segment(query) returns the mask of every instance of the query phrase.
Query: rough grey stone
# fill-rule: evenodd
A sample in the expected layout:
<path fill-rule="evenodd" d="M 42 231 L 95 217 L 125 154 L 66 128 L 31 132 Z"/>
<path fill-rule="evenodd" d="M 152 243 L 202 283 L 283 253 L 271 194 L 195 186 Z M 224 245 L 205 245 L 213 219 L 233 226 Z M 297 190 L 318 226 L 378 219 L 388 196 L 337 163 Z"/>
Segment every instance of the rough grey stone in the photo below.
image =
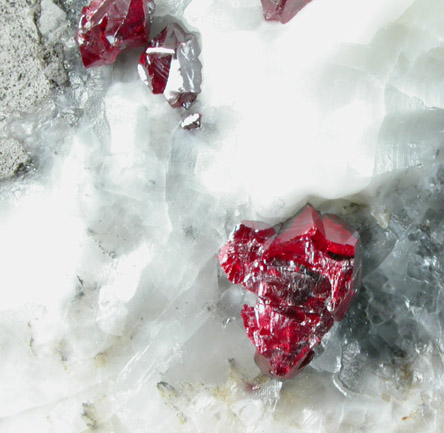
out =
<path fill-rule="evenodd" d="M 0 177 L 6 177 L 16 172 L 18 166 L 29 159 L 19 143 L 7 135 L 7 128 L 8 120 L 33 111 L 39 103 L 49 96 L 53 87 L 67 84 L 67 75 L 63 65 L 63 47 L 60 41 L 63 34 L 67 30 L 66 14 L 50 0 L 8 0 L 0 3 L 0 75 Z"/>
<path fill-rule="evenodd" d="M 0 179 L 3 179 L 9 177 L 17 172 L 20 168 L 24 166 L 29 162 L 29 158 L 21 145 L 17 140 L 11 139 L 6 139 L 4 140 L 0 140 Z"/>
<path fill-rule="evenodd" d="M 45 67 L 41 59 L 41 53 L 40 38 L 34 20 L 34 12 L 37 4 L 29 4 L 24 0 L 17 0 L 13 2 L 9 1 L 0 3 L 0 26 L 3 30 L 0 35 L 0 119 L 6 120 L 10 113 L 21 112 L 29 112 L 34 105 L 49 95 L 51 87 L 50 83 L 44 72 Z"/>

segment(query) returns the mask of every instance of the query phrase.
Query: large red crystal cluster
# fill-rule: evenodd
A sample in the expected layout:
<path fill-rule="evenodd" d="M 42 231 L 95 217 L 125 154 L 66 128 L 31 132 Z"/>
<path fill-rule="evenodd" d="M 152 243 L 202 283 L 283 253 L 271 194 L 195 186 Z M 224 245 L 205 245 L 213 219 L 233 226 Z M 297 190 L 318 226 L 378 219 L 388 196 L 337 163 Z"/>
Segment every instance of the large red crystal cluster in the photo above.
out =
<path fill-rule="evenodd" d="M 154 2 L 150 0 L 93 0 L 89 6 L 82 9 L 77 32 L 75 38 L 79 46 L 82 59 L 85 67 L 106 65 L 114 63 L 119 53 L 124 49 L 138 47 L 148 43 L 150 27 L 155 8 Z"/>
<path fill-rule="evenodd" d="M 173 23 L 167 26 L 157 37 L 150 41 L 146 50 L 141 56 L 138 69 L 140 77 L 152 90 L 154 94 L 163 94 L 173 108 L 183 107 L 188 108 L 200 93 L 201 75 L 201 64 L 198 58 L 201 50 L 195 35 L 187 32 L 178 25 Z"/>
<path fill-rule="evenodd" d="M 291 222 L 278 230 L 264 223 L 244 222 L 237 226 L 219 254 L 220 263 L 231 282 L 241 285 L 258 296 L 255 307 L 244 305 L 241 313 L 248 336 L 257 348 L 256 362 L 265 374 L 287 378 L 295 375 L 310 362 L 314 355 L 314 349 L 336 321 L 343 318 L 355 293 L 360 266 L 357 260 L 358 234 L 337 217 L 329 214 L 319 215 L 311 205 L 306 205 Z"/>
<path fill-rule="evenodd" d="M 261 0 L 263 8 L 264 16 L 266 20 L 275 21 L 279 21 L 282 23 L 286 23 L 292 19 L 302 8 L 313 0 Z"/>

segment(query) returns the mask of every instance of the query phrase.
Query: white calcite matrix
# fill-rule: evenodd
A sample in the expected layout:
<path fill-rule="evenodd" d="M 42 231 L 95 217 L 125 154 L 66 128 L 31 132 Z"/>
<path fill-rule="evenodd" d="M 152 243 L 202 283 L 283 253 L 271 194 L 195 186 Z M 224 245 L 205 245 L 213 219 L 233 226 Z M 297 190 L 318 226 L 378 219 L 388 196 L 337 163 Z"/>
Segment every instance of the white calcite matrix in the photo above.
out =
<path fill-rule="evenodd" d="M 190 131 L 179 126 L 188 113 L 172 110 L 161 95 L 152 95 L 137 75 L 138 50 L 122 54 L 115 65 L 85 71 L 72 38 L 83 2 L 59 0 L 68 24 L 59 35 L 69 82 L 30 115 L 10 118 L 5 134 L 23 144 L 33 164 L 23 174 L 0 184 L 0 251 L 2 300 L 0 304 L 0 432 L 5 433 L 137 433 L 440 432 L 444 423 L 444 206 L 442 200 L 444 189 L 444 3 L 440 0 L 314 0 L 287 24 L 264 22 L 260 0 L 158 0 L 154 32 L 173 19 L 198 35 L 202 50 L 202 90 L 191 112 L 202 114 L 202 128 Z M 291 217 L 308 200 L 322 211 L 335 212 L 358 229 L 362 237 L 363 285 L 346 318 L 329 331 L 313 363 L 295 378 L 283 382 L 263 377 L 253 361 L 254 347 L 245 335 L 240 317 L 241 304 L 253 302 L 241 287 L 230 284 L 218 267 L 217 254 L 233 227 L 242 219 L 257 219 L 273 224 Z M 46 28 L 53 28 L 51 14 L 42 16 Z"/>

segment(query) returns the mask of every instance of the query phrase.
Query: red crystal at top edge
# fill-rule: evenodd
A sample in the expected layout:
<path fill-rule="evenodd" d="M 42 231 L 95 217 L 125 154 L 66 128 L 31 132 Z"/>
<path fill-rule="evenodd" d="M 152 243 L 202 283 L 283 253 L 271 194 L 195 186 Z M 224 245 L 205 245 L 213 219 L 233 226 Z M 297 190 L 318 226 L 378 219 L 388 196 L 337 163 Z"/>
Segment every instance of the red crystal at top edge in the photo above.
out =
<path fill-rule="evenodd" d="M 278 232 L 271 226 L 256 222 L 243 222 L 236 227 L 219 254 L 219 262 L 230 280 L 259 295 L 255 307 L 245 305 L 241 313 L 248 336 L 258 350 L 255 360 L 264 373 L 274 376 L 287 378 L 296 374 L 310 362 L 314 355 L 314 350 L 336 321 L 343 318 L 355 293 L 359 278 L 360 265 L 356 256 L 359 237 L 355 231 L 334 215 L 319 215 L 311 205 L 306 205 L 295 217 Z"/>
<path fill-rule="evenodd" d="M 261 0 L 263 9 L 264 16 L 267 21 L 279 21 L 284 24 L 288 22 L 302 9 L 309 3 L 313 0 Z"/>
<path fill-rule="evenodd" d="M 114 63 L 119 53 L 125 49 L 138 47 L 148 43 L 150 27 L 154 13 L 155 5 L 152 0 L 92 0 L 90 5 L 82 9 L 77 32 L 75 38 L 78 43 L 84 67 L 102 66 Z"/>

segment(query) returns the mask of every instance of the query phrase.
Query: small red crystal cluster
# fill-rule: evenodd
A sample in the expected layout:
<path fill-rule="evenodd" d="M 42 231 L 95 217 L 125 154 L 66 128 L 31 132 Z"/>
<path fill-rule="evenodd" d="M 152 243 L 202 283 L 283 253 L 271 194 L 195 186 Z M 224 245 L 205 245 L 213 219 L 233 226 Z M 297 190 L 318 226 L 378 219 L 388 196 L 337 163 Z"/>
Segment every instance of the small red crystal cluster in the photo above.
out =
<path fill-rule="evenodd" d="M 154 94 L 163 94 L 173 108 L 183 107 L 188 109 L 200 93 L 201 73 L 201 64 L 198 59 L 200 48 L 196 36 L 186 32 L 177 24 L 170 24 L 155 38 L 149 42 L 148 46 L 140 59 L 138 70 L 141 78 L 152 90 Z"/>
<path fill-rule="evenodd" d="M 244 305 L 241 313 L 248 336 L 257 348 L 256 362 L 265 374 L 287 378 L 294 376 L 313 359 L 315 348 L 335 322 L 343 318 L 355 293 L 360 266 L 357 260 L 358 234 L 333 214 L 319 215 L 311 205 L 306 205 L 292 221 L 277 232 L 272 226 L 256 222 L 244 222 L 237 226 L 219 254 L 220 264 L 231 282 L 241 285 L 258 296 L 255 307 Z"/>
<path fill-rule="evenodd" d="M 85 67 L 108 65 L 114 63 L 118 55 L 124 49 L 142 46 L 148 43 L 150 27 L 155 8 L 154 2 L 150 0 L 92 0 L 90 5 L 82 9 L 77 32 L 75 38 L 79 46 L 82 59 Z"/>
<path fill-rule="evenodd" d="M 108 65 L 114 63 L 121 50 L 143 46 L 148 46 L 141 57 L 139 65 L 139 73 L 144 82 L 150 87 L 154 94 L 162 93 L 173 108 L 183 107 L 188 109 L 200 92 L 201 74 L 201 64 L 198 59 L 200 48 L 196 37 L 192 33 L 188 33 L 177 24 L 171 24 L 164 28 L 158 36 L 151 40 L 149 36 L 151 24 L 154 15 L 155 3 L 151 0 L 93 0 L 88 7 L 83 8 L 75 38 L 79 46 L 82 59 L 85 67 Z M 194 128 L 201 126 L 196 124 Z"/>
<path fill-rule="evenodd" d="M 261 0 L 265 19 L 272 21 L 279 21 L 282 23 L 286 23 L 292 19 L 299 11 L 313 0 Z"/>
<path fill-rule="evenodd" d="M 201 76 L 201 64 L 198 59 L 200 48 L 196 37 L 176 24 L 171 24 L 164 28 L 158 36 L 151 40 L 149 37 L 151 24 L 154 16 L 155 4 L 153 0 L 92 0 L 89 6 L 83 8 L 75 37 L 85 67 L 108 65 L 114 63 L 121 50 L 148 45 L 140 60 L 138 70 L 143 81 L 150 87 L 154 94 L 163 94 L 173 108 L 183 107 L 188 109 L 200 92 Z M 286 23 L 312 0 L 261 0 L 266 20 L 276 20 Z"/>
<path fill-rule="evenodd" d="M 155 4 L 153 0 L 92 0 L 89 6 L 83 8 L 81 14 L 75 38 L 79 46 L 83 62 L 86 67 L 108 65 L 114 63 L 121 50 L 142 46 L 148 44 L 151 24 L 154 16 Z M 173 25 L 163 30 L 161 34 L 150 43 L 149 49 L 158 48 L 173 49 L 176 53 L 170 53 L 170 57 L 180 61 L 181 57 L 177 52 L 179 46 L 184 44 L 193 48 L 193 62 L 196 62 L 195 55 L 196 42 L 193 35 L 184 32 Z M 265 19 L 279 21 L 285 23 L 292 19 L 310 0 L 261 0 Z M 141 66 L 148 66 L 158 62 L 157 66 L 151 66 L 152 73 L 147 75 L 150 79 L 150 85 L 155 93 L 157 88 L 164 87 L 169 75 L 165 75 L 170 68 L 170 60 L 167 54 L 160 56 L 161 51 L 146 53 L 145 60 L 141 60 Z M 182 48 L 182 53 L 186 54 L 186 50 Z M 162 60 L 156 60 L 156 56 L 162 58 Z M 186 55 L 181 58 L 187 59 Z M 152 74 L 156 75 L 153 79 Z"/>

